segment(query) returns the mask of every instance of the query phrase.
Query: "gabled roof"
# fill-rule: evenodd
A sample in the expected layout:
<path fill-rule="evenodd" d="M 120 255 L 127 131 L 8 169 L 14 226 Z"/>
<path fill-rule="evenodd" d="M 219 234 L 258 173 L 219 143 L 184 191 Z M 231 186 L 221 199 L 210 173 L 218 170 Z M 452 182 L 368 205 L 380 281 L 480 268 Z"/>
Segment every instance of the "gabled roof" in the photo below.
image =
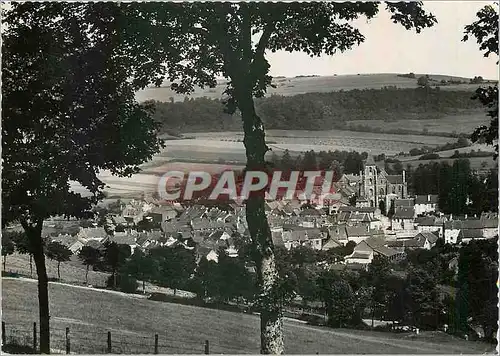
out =
<path fill-rule="evenodd" d="M 90 240 L 85 243 L 85 246 L 87 246 L 91 247 L 95 249 L 99 249 L 103 248 L 103 247 L 102 243 L 96 240 Z"/>
<path fill-rule="evenodd" d="M 389 248 L 385 246 L 378 246 L 373 248 L 374 252 L 375 252 L 382 255 L 386 257 L 390 257 L 395 255 L 399 253 L 399 252 L 393 249 Z"/>
<path fill-rule="evenodd" d="M 300 216 L 319 216 L 324 215 L 320 210 L 316 209 L 304 209 L 304 210 L 300 212 Z"/>
<path fill-rule="evenodd" d="M 414 213 L 415 211 L 413 207 L 399 207 L 395 209 L 395 212 L 393 216 L 393 219 L 413 219 L 414 217 Z"/>
<path fill-rule="evenodd" d="M 328 250 L 337 247 L 341 246 L 341 244 L 339 241 L 332 238 L 329 238 L 326 243 L 323 245 L 322 250 Z"/>
<path fill-rule="evenodd" d="M 400 247 L 405 248 L 422 248 L 424 244 L 420 241 L 415 239 L 410 239 L 408 240 L 399 240 L 389 241 L 386 243 L 387 247 L 392 248 L 396 248 Z"/>
<path fill-rule="evenodd" d="M 479 229 L 461 229 L 458 235 L 458 239 L 469 239 L 480 238 L 484 238 L 483 231 Z"/>
<path fill-rule="evenodd" d="M 333 239 L 339 241 L 343 241 L 347 240 L 347 234 L 345 226 L 340 226 L 336 225 L 338 226 L 334 226 L 328 229 L 329 236 Z"/>
<path fill-rule="evenodd" d="M 423 217 L 419 217 L 415 218 L 415 223 L 419 225 L 417 226 L 436 226 L 436 221 L 435 217 L 431 216 L 421 216 Z"/>
<path fill-rule="evenodd" d="M 419 241 L 425 242 L 425 240 L 429 241 L 429 243 L 434 244 L 438 240 L 438 236 L 431 232 L 424 231 L 416 235 L 414 239 L 418 240 Z"/>
<path fill-rule="evenodd" d="M 355 259 L 353 258 L 360 259 L 367 259 L 367 261 L 370 257 L 371 253 L 365 252 L 354 251 L 352 255 L 348 256 L 348 257 L 346 256 L 347 259 Z"/>
<path fill-rule="evenodd" d="M 85 242 L 85 240 L 83 240 L 77 237 L 78 236 L 73 236 L 69 234 L 60 234 L 56 236 L 55 236 L 50 239 L 54 242 L 57 242 L 69 248 L 73 245 L 78 242 L 82 243 L 82 246 Z"/>
<path fill-rule="evenodd" d="M 429 195 L 416 195 L 415 200 L 415 204 L 437 204 L 439 199 L 438 200 L 438 195 L 435 195 L 431 194 Z"/>
<path fill-rule="evenodd" d="M 394 206 L 395 208 L 402 207 L 413 207 L 414 205 L 414 200 L 412 199 L 395 199 L 394 202 Z"/>
<path fill-rule="evenodd" d="M 493 216 L 483 217 L 482 215 L 481 219 L 480 219 L 483 225 L 483 228 L 498 228 L 498 218 L 497 216 L 491 217 Z"/>
<path fill-rule="evenodd" d="M 283 236 L 283 241 L 304 241 L 308 240 L 307 235 L 305 230 L 294 230 L 282 235 Z"/>
<path fill-rule="evenodd" d="M 371 248 L 373 249 L 377 247 L 384 246 L 386 243 L 385 239 L 381 237 L 373 236 L 368 238 L 363 241 L 365 243 Z"/>
<path fill-rule="evenodd" d="M 78 234 L 81 237 L 88 239 L 104 238 L 108 235 L 103 227 L 91 227 L 89 228 L 81 228 Z"/>
<path fill-rule="evenodd" d="M 340 207 L 339 208 L 339 212 L 359 212 L 374 213 L 376 209 L 375 207 L 360 207 L 346 206 L 342 206 Z"/>
<path fill-rule="evenodd" d="M 371 232 L 369 229 L 369 225 L 365 225 L 367 226 L 346 226 L 346 231 L 348 238 L 363 236 L 371 236 Z"/>
<path fill-rule="evenodd" d="M 113 235 L 108 237 L 108 241 L 111 242 L 113 242 L 117 244 L 128 245 L 132 245 L 136 244 L 136 237 L 130 234 L 125 234 L 123 235 Z"/>
<path fill-rule="evenodd" d="M 482 229 L 483 227 L 483 223 L 482 221 L 477 219 L 473 220 L 469 220 L 453 220 L 445 222 L 445 229 Z"/>

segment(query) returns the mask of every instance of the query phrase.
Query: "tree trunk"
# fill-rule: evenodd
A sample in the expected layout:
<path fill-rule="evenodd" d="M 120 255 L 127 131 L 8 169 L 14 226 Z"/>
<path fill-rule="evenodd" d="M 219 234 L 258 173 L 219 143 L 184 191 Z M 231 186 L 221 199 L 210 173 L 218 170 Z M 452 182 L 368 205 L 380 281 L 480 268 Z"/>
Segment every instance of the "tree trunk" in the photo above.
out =
<path fill-rule="evenodd" d="M 40 333 L 40 353 L 45 354 L 50 354 L 50 324 L 48 288 L 48 280 L 46 267 L 45 263 L 44 248 L 41 235 L 42 222 L 39 222 L 36 227 L 28 227 L 26 232 L 28 236 L 30 244 L 33 249 L 33 259 L 34 259 L 38 277 L 38 290 Z"/>
<path fill-rule="evenodd" d="M 88 263 L 86 267 L 85 281 L 86 287 L 88 284 L 88 278 L 89 266 Z"/>
<path fill-rule="evenodd" d="M 60 280 L 60 262 L 58 261 L 57 269 L 58 273 L 58 280 Z"/>
<path fill-rule="evenodd" d="M 145 282 L 144 277 L 142 283 L 143 294 L 145 294 Z"/>
<path fill-rule="evenodd" d="M 4 255 L 3 258 L 3 269 L 5 273 L 6 271 L 6 255 Z"/>
<path fill-rule="evenodd" d="M 277 286 L 279 277 L 275 263 L 274 249 L 271 237 L 271 233 L 265 213 L 265 192 L 261 191 L 251 193 L 246 203 L 246 217 L 251 238 L 255 248 L 254 262 L 256 263 L 260 293 L 261 347 L 261 354 L 284 354 L 282 311 L 278 299 Z M 263 124 L 255 111 L 251 88 L 243 83 L 241 91 L 237 95 L 238 106 L 242 114 L 244 131 L 244 143 L 246 150 L 247 164 L 247 171 L 263 171 L 265 167 L 265 161 L 264 157 L 268 149 L 265 143 L 265 136 Z"/>
<path fill-rule="evenodd" d="M 32 260 L 33 258 L 33 254 L 30 253 L 29 255 L 30 259 L 30 276 L 32 279 L 33 269 Z"/>
<path fill-rule="evenodd" d="M 116 289 L 116 280 L 117 282 L 116 274 L 116 270 L 113 270 L 113 289 Z"/>

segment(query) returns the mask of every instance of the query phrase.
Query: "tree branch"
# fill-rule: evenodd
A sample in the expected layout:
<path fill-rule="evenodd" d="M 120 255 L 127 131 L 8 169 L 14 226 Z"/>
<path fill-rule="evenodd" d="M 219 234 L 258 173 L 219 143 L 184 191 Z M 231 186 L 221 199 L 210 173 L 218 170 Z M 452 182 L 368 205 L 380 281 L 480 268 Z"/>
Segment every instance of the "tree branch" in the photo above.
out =
<path fill-rule="evenodd" d="M 263 56 L 271 35 L 273 31 L 275 26 L 274 22 L 270 21 L 271 22 L 268 22 L 264 28 L 263 33 L 256 47 L 256 49 L 253 58 L 253 62 L 255 62 L 255 59 Z"/>

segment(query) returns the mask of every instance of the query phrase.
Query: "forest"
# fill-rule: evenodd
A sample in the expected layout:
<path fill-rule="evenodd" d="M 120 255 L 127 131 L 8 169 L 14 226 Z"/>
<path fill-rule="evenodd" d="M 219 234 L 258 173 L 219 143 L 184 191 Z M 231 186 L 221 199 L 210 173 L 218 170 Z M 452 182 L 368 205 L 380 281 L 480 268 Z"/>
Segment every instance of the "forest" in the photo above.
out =
<path fill-rule="evenodd" d="M 273 95 L 255 100 L 256 110 L 264 122 L 267 129 L 301 129 L 308 130 L 349 129 L 366 131 L 371 129 L 365 125 L 349 125 L 346 121 L 359 120 L 383 120 L 388 121 L 404 119 L 438 119 L 444 115 L 464 110 L 481 108 L 481 103 L 471 99 L 472 93 L 465 91 L 451 91 L 434 88 L 399 89 L 395 87 L 386 87 L 380 90 L 372 89 L 343 91 L 324 93 L 310 93 L 291 96 Z M 152 104 L 155 110 L 154 118 L 162 124 L 161 132 L 176 135 L 187 132 L 241 130 L 241 117 L 237 114 L 232 116 L 224 112 L 224 101 L 205 98 L 186 98 L 181 102 L 174 102 L 173 97 L 167 102 L 149 101 L 144 104 Z M 381 132 L 381 128 L 373 128 L 373 132 Z"/>

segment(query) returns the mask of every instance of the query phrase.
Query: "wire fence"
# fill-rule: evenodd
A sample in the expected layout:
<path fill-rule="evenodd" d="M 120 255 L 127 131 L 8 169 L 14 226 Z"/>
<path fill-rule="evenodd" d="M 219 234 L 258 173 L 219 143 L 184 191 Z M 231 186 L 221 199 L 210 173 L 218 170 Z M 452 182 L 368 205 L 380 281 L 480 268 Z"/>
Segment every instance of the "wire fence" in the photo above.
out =
<path fill-rule="evenodd" d="M 197 340 L 181 340 L 168 337 L 168 332 L 162 333 L 141 333 L 122 330 L 98 330 L 94 327 L 82 325 L 74 325 L 70 327 L 50 327 L 50 343 L 51 353 L 68 354 L 219 354 L 252 353 L 247 350 L 242 350 L 236 345 L 218 340 L 203 340 L 199 336 Z M 39 328 L 36 323 L 13 324 L 2 321 L 2 351 L 8 352 L 13 348 L 23 351 L 22 353 L 39 353 Z"/>

